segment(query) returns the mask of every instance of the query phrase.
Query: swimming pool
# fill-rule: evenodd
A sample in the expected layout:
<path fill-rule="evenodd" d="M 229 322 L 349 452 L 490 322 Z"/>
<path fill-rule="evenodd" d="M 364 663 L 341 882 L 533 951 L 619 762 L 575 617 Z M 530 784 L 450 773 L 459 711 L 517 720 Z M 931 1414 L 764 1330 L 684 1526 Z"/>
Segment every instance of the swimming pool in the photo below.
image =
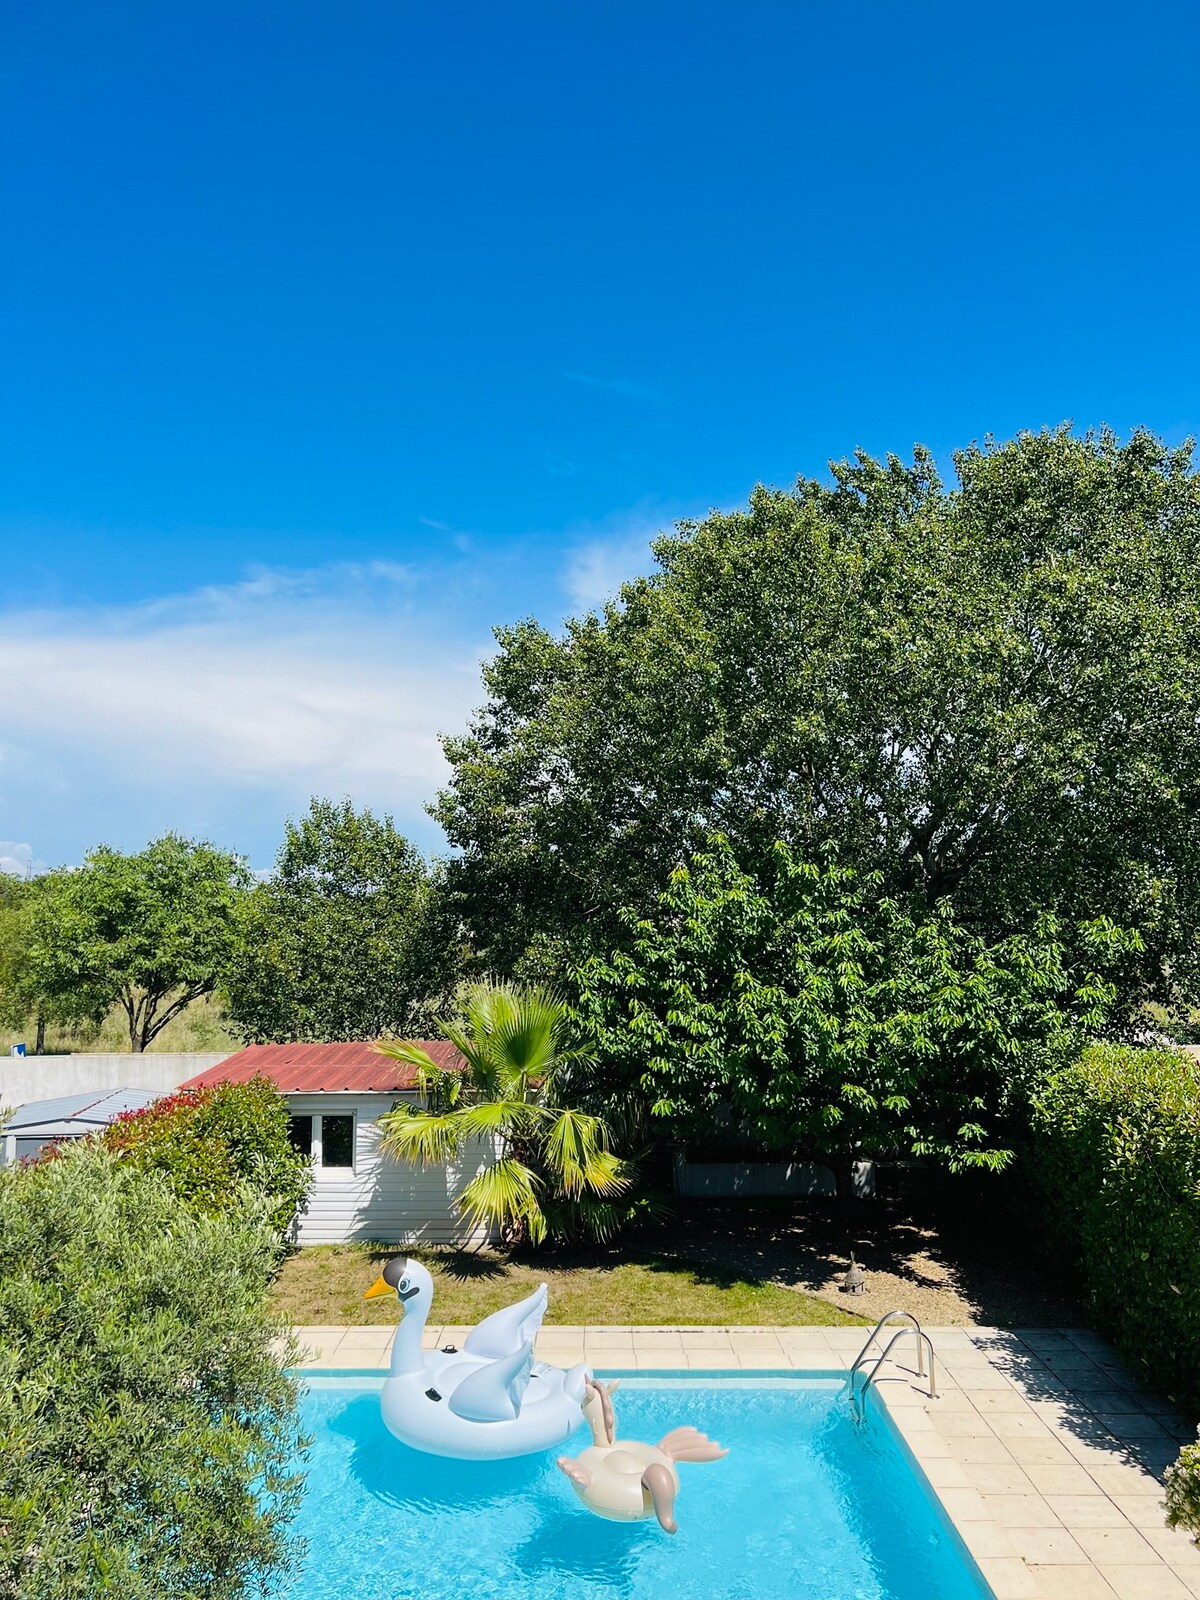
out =
<path fill-rule="evenodd" d="M 692 1423 L 728 1447 L 730 1455 L 720 1463 L 681 1467 L 677 1536 L 666 1537 L 654 1523 L 612 1524 L 587 1513 L 549 1455 L 490 1464 L 445 1460 L 412 1452 L 390 1437 L 379 1419 L 380 1377 L 309 1376 L 301 1411 L 313 1444 L 308 1464 L 309 1489 L 296 1531 L 308 1544 L 302 1572 L 284 1592 L 288 1600 L 586 1600 L 913 1600 L 984 1600 L 986 1591 L 881 1410 L 872 1400 L 864 1427 L 855 1427 L 836 1378 L 799 1375 L 638 1374 L 624 1376 L 616 1399 L 621 1436 L 654 1441 L 678 1424 Z M 574 1454 L 589 1441 L 584 1428 L 567 1449 Z"/>

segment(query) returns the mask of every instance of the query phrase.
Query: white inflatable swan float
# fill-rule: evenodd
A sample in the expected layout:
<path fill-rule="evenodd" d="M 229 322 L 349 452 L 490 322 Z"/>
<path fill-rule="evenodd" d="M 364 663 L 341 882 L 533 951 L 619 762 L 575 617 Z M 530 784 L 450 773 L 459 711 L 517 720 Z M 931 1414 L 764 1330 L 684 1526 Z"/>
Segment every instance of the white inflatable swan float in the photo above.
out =
<path fill-rule="evenodd" d="M 405 1445 L 431 1454 L 460 1459 L 493 1460 L 535 1453 L 564 1443 L 582 1421 L 588 1374 L 582 1364 L 565 1371 L 533 1360 L 534 1342 L 546 1309 L 548 1293 L 544 1283 L 532 1296 L 485 1319 L 469 1332 L 461 1350 L 422 1350 L 422 1335 L 433 1300 L 433 1280 L 418 1261 L 390 1260 L 364 1298 L 395 1293 L 402 1306 L 402 1319 L 395 1334 L 389 1374 L 381 1395 L 381 1415 L 389 1431 Z"/>
<path fill-rule="evenodd" d="M 588 1377 L 584 1413 L 592 1432 L 593 1444 L 577 1458 L 559 1457 L 556 1464 L 571 1481 L 580 1500 L 593 1512 L 612 1521 L 638 1521 L 654 1515 L 665 1532 L 675 1534 L 674 1504 L 680 1486 L 676 1462 L 713 1462 L 729 1453 L 691 1425 L 674 1429 L 655 1445 L 618 1439 L 611 1396 L 621 1380 L 606 1385 Z"/>

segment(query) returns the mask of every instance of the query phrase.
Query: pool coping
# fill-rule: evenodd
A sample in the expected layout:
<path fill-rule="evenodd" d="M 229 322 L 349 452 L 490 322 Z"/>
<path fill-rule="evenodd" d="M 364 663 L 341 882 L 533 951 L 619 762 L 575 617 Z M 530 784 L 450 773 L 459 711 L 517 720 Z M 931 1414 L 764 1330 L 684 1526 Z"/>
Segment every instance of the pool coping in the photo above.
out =
<path fill-rule="evenodd" d="M 937 1398 L 931 1398 L 915 1370 L 910 1340 L 872 1386 L 883 1411 L 994 1600 L 1184 1600 L 1200 1596 L 1200 1552 L 1185 1533 L 1165 1526 L 1161 1473 L 1194 1432 L 1173 1406 L 1146 1395 L 1107 1345 L 1088 1330 L 1013 1330 L 958 1326 L 929 1330 L 937 1356 Z M 538 1357 L 561 1366 L 585 1359 L 599 1374 L 790 1377 L 844 1375 L 870 1331 L 861 1327 L 547 1327 L 538 1336 Z M 386 1368 L 392 1327 L 297 1328 L 309 1369 L 345 1378 L 379 1376 Z M 467 1328 L 426 1328 L 426 1344 L 460 1343 Z"/>

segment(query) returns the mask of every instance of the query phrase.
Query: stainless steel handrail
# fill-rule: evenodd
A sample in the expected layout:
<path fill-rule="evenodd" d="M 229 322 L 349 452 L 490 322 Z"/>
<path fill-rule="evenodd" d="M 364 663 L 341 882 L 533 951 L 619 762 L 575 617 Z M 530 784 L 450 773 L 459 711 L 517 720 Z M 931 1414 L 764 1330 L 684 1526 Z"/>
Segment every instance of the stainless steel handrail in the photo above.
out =
<path fill-rule="evenodd" d="M 865 1359 L 870 1348 L 877 1340 L 882 1329 L 898 1318 L 907 1318 L 911 1326 L 911 1330 L 917 1337 L 918 1359 L 918 1376 L 925 1376 L 922 1338 L 929 1343 L 916 1316 L 907 1310 L 897 1309 L 888 1312 L 878 1322 L 860 1351 L 850 1371 L 851 1380 Z"/>
<path fill-rule="evenodd" d="M 936 1358 L 932 1342 L 913 1314 L 906 1312 L 891 1312 L 876 1326 L 850 1370 L 847 1381 L 849 1396 L 856 1415 L 860 1420 L 864 1414 L 866 1394 L 897 1343 L 910 1333 L 916 1341 L 918 1376 L 926 1376 L 924 1356 L 928 1350 L 928 1392 L 931 1399 L 937 1399 Z M 877 1356 L 861 1387 L 856 1389 L 855 1378 L 880 1330 L 893 1318 L 902 1316 L 910 1319 L 912 1326 L 898 1329 Z"/>

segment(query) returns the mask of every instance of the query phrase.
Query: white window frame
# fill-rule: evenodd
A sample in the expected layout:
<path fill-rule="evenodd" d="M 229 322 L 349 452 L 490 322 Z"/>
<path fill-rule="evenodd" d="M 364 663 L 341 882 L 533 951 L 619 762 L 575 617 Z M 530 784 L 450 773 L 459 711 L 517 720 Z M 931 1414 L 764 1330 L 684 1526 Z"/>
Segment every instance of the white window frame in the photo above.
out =
<path fill-rule="evenodd" d="M 357 1114 L 354 1110 L 331 1112 L 311 1112 L 314 1121 L 312 1151 L 314 1169 L 324 1172 L 349 1176 L 355 1175 L 357 1168 Z M 326 1166 L 323 1157 L 323 1125 L 326 1116 L 333 1117 L 348 1117 L 351 1122 L 351 1163 L 347 1166 Z"/>
<path fill-rule="evenodd" d="M 347 1179 L 357 1176 L 358 1136 L 358 1111 L 352 1107 L 342 1110 L 323 1110 L 315 1107 L 302 1106 L 289 1109 L 289 1115 L 298 1119 L 308 1117 L 312 1124 L 312 1133 L 310 1157 L 314 1174 L 325 1174 L 332 1178 L 343 1177 Z M 326 1116 L 349 1117 L 352 1123 L 351 1140 L 352 1163 L 347 1166 L 325 1166 L 323 1158 L 323 1121 Z"/>

